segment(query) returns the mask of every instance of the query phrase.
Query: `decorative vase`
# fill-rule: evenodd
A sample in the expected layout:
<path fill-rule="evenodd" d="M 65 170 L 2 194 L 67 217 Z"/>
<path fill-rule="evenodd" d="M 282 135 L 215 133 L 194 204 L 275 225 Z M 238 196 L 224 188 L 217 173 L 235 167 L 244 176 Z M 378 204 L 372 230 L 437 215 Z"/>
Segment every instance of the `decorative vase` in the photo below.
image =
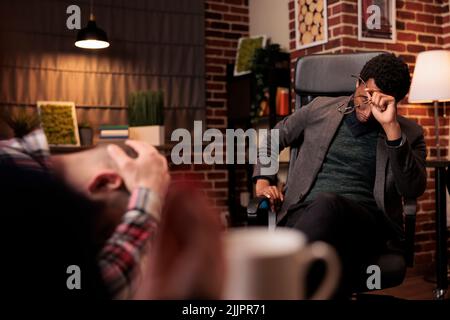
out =
<path fill-rule="evenodd" d="M 82 146 L 89 146 L 93 145 L 93 129 L 89 127 L 80 127 L 79 130 L 80 141 Z"/>

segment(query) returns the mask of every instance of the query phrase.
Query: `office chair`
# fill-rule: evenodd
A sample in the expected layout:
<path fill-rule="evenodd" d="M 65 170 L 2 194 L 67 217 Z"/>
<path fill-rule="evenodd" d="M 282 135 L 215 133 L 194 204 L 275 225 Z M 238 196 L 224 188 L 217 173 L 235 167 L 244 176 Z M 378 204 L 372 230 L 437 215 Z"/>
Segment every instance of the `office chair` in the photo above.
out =
<path fill-rule="evenodd" d="M 355 79 L 349 76 L 353 74 L 358 75 L 367 61 L 384 52 L 367 52 L 365 53 L 329 54 L 312 55 L 299 58 L 296 64 L 295 73 L 295 106 L 296 110 L 309 103 L 317 96 L 349 96 L 355 91 Z M 382 254 L 374 256 L 366 263 L 380 266 L 381 271 L 381 290 L 400 285 L 404 279 L 407 266 L 412 267 L 414 258 L 414 246 L 416 211 L 416 199 L 411 200 L 404 200 L 404 210 L 405 232 L 404 253 L 399 250 L 387 249 Z M 259 197 L 251 200 L 247 208 L 249 223 L 262 224 L 268 224 L 269 228 L 275 228 L 276 220 L 276 214 L 271 211 L 267 198 Z M 292 168 L 298 155 L 298 151 L 301 146 L 301 140 L 299 145 L 291 146 L 291 152 L 288 172 L 293 172 Z M 368 291 L 366 283 L 367 277 L 362 277 L 360 282 L 353 289 L 354 294 Z M 288 173 L 288 182 L 290 178 Z"/>

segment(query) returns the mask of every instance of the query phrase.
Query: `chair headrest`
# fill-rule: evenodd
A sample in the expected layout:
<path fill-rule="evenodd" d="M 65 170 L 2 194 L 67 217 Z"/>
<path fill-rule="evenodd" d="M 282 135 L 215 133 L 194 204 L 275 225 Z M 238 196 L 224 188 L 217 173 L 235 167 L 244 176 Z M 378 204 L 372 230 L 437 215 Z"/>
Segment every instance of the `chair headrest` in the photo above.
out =
<path fill-rule="evenodd" d="M 355 79 L 350 76 L 353 74 L 358 75 L 366 62 L 376 56 L 385 52 L 365 52 L 363 53 L 329 54 L 318 54 L 301 57 L 297 61 L 295 73 L 295 92 L 299 95 L 328 95 L 332 96 L 349 94 L 353 92 L 355 88 Z"/>

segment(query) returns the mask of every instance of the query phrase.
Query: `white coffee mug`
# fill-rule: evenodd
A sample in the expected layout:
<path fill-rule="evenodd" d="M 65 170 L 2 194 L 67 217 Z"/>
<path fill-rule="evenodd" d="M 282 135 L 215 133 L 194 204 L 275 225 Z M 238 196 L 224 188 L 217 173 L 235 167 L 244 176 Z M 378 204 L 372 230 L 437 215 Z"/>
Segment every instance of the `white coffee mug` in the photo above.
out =
<path fill-rule="evenodd" d="M 330 298 L 335 291 L 340 277 L 340 263 L 335 251 L 332 247 L 322 242 L 315 242 L 307 245 L 306 237 L 300 232 L 294 229 L 280 228 L 269 232 L 267 228 L 253 227 L 255 228 L 239 228 L 228 231 L 224 236 L 226 264 L 226 278 L 223 299 L 236 300 L 302 300 L 306 298 L 306 278 L 311 265 L 315 260 L 323 260 L 326 265 L 325 275 L 319 287 L 310 299 L 321 300 Z"/>

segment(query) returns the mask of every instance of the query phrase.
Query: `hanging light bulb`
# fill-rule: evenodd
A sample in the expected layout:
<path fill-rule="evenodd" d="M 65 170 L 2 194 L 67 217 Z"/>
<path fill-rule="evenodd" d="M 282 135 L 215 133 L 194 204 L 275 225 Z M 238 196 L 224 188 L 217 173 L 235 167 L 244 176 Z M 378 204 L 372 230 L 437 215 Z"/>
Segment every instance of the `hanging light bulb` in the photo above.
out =
<path fill-rule="evenodd" d="M 97 27 L 94 14 L 93 13 L 93 4 L 91 0 L 90 17 L 88 22 L 87 27 L 82 29 L 78 32 L 76 41 L 75 46 L 86 49 L 101 49 L 109 47 L 110 45 L 108 41 L 106 32 L 103 30 Z"/>

